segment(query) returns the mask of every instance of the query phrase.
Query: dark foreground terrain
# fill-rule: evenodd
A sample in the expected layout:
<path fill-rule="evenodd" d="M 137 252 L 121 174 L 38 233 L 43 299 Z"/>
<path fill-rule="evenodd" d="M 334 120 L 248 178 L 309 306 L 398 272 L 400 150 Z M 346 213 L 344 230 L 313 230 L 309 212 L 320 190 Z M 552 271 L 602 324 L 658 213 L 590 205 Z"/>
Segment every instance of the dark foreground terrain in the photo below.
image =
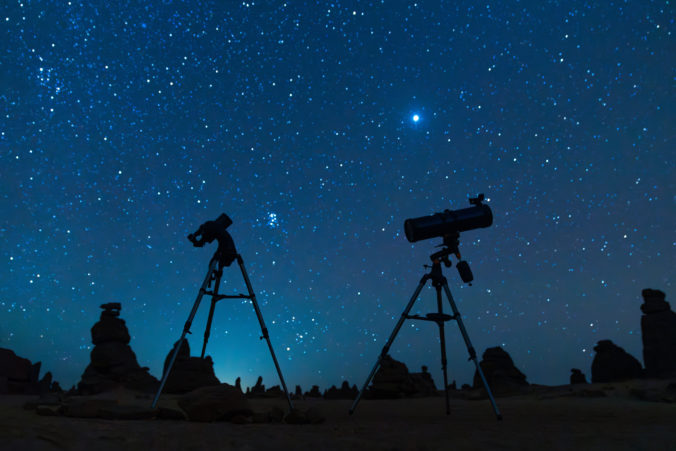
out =
<path fill-rule="evenodd" d="M 347 414 L 351 401 L 304 400 L 295 402 L 301 410 L 316 406 L 325 417 L 324 423 L 313 425 L 298 425 L 279 423 L 256 424 L 204 423 L 170 420 L 113 420 L 43 416 L 23 407 L 26 402 L 38 398 L 27 396 L 0 396 L 0 448 L 11 450 L 167 450 L 231 449 L 242 450 L 318 449 L 409 450 L 465 449 L 574 450 L 603 449 L 676 450 L 676 403 L 660 400 L 641 400 L 620 389 L 602 390 L 592 386 L 572 396 L 563 389 L 497 399 L 505 420 L 497 422 L 487 400 L 451 399 L 452 415 L 445 415 L 442 397 L 394 400 L 363 400 L 352 417 Z M 252 407 L 265 411 L 275 405 L 286 409 L 285 401 L 276 399 L 252 399 Z M 163 403 L 171 403 L 172 399 L 163 399 Z M 150 403 L 144 399 L 135 402 Z"/>

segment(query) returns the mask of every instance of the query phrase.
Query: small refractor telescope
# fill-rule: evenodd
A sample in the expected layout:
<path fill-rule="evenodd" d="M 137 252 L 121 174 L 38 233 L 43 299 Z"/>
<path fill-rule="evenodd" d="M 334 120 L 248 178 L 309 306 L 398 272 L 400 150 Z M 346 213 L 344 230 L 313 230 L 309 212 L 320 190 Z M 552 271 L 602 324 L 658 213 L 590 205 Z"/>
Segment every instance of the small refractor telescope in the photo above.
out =
<path fill-rule="evenodd" d="M 469 201 L 472 207 L 455 210 L 446 210 L 432 215 L 407 219 L 404 224 L 405 234 L 409 242 L 415 242 L 426 239 L 437 237 L 441 237 L 479 228 L 485 228 L 491 226 L 493 221 L 493 217 L 492 212 L 489 206 L 482 203 L 484 199 L 484 194 L 480 194 L 475 198 L 470 198 Z"/>

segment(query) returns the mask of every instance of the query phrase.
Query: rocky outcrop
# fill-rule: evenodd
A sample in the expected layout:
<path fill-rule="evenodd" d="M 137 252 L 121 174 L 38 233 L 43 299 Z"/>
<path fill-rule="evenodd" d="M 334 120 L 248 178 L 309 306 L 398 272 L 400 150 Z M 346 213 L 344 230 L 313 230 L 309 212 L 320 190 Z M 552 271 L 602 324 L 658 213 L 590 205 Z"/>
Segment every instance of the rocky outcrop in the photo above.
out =
<path fill-rule="evenodd" d="M 358 389 L 356 385 L 353 385 L 351 388 L 347 381 L 343 381 L 340 390 L 335 385 L 324 392 L 324 398 L 328 400 L 341 399 L 355 399 L 358 393 Z"/>
<path fill-rule="evenodd" d="M 321 398 L 322 396 L 318 385 L 313 385 L 310 391 L 305 393 L 303 397 L 310 398 Z"/>
<path fill-rule="evenodd" d="M 571 368 L 570 383 L 571 385 L 578 384 L 586 384 L 587 382 L 585 376 L 580 369 L 574 368 L 572 370 Z"/>
<path fill-rule="evenodd" d="M 420 373 L 412 373 L 410 375 L 414 385 L 414 396 L 434 396 L 439 395 L 434 382 L 428 370 L 427 366 L 423 365 Z M 455 390 L 455 385 L 453 385 L 452 389 Z"/>
<path fill-rule="evenodd" d="M 643 347 L 643 358 L 645 366 L 645 373 L 646 377 L 665 378 L 676 376 L 676 313 L 671 310 L 669 303 L 665 301 L 665 293 L 659 290 L 643 289 L 642 294 L 644 302 L 641 306 L 642 315 L 641 324 Z"/>
<path fill-rule="evenodd" d="M 165 384 L 163 392 L 176 394 L 187 393 L 198 388 L 219 385 L 220 381 L 216 377 L 213 368 L 213 362 L 210 356 L 203 358 L 190 356 L 190 347 L 187 339 L 184 339 L 182 343 L 175 361 Z M 177 341 L 171 350 L 166 356 L 163 369 L 163 375 L 167 370 L 172 356 L 178 343 Z"/>
<path fill-rule="evenodd" d="M 596 354 L 592 363 L 592 383 L 602 383 L 613 382 L 643 377 L 643 369 L 639 361 L 624 350 L 609 340 L 601 340 L 594 348 Z"/>
<path fill-rule="evenodd" d="M 94 394 L 110 390 L 120 386 L 134 390 L 151 392 L 156 390 L 159 384 L 158 380 L 148 373 L 148 367 L 140 367 L 137 361 L 136 356 L 129 345 L 130 337 L 124 320 L 119 318 L 121 303 L 108 303 L 100 306 L 103 310 L 99 321 L 91 328 L 92 340 L 95 346 L 91 353 L 91 361 L 85 370 L 78 385 L 77 390 L 79 394 Z"/>
<path fill-rule="evenodd" d="M 390 356 L 386 355 L 381 360 L 380 366 L 373 378 L 372 384 L 367 393 L 367 397 L 377 399 L 388 399 L 406 397 L 412 395 L 415 391 L 415 387 L 407 367 L 405 364 L 394 359 Z"/>
<path fill-rule="evenodd" d="M 241 417 L 251 417 L 253 413 L 248 401 L 239 389 L 226 383 L 218 385 L 205 387 L 194 390 L 182 396 L 178 402 L 179 406 L 186 414 L 190 421 L 208 422 L 215 421 L 232 421 L 239 422 Z"/>
<path fill-rule="evenodd" d="M 494 347 L 492 348 L 487 348 L 482 357 L 480 365 L 492 392 L 497 395 L 502 395 L 520 392 L 529 385 L 524 374 L 516 368 L 510 355 L 502 347 Z M 473 382 L 473 388 L 484 388 L 478 371 L 475 371 Z"/>
<path fill-rule="evenodd" d="M 41 366 L 41 362 L 31 363 L 30 360 L 17 356 L 13 351 L 4 348 L 0 348 L 0 394 L 40 394 L 55 391 L 61 391 L 58 382 L 52 382 L 52 376 L 49 371 L 44 375 L 42 380 L 38 380 Z"/>

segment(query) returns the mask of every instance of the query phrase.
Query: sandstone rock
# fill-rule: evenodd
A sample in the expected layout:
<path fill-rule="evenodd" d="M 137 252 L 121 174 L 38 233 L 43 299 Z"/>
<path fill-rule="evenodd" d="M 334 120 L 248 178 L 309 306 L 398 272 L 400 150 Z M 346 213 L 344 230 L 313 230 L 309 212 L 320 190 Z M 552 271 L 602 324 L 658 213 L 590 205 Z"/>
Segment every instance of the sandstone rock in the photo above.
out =
<path fill-rule="evenodd" d="M 92 327 L 92 339 L 95 346 L 91 353 L 91 362 L 86 368 L 77 387 L 77 393 L 83 395 L 100 393 L 120 386 L 135 390 L 154 392 L 159 385 L 159 381 L 148 373 L 148 367 L 140 367 L 135 354 L 129 345 L 129 334 L 124 321 L 118 317 L 122 306 L 118 303 L 101 304 L 103 310 L 99 321 Z"/>
<path fill-rule="evenodd" d="M 570 380 L 570 384 L 586 384 L 587 382 L 585 376 L 580 369 L 574 368 L 571 371 Z"/>
<path fill-rule="evenodd" d="M 100 410 L 114 408 L 117 404 L 117 400 L 107 399 L 97 399 L 81 397 L 68 399 L 63 406 L 63 414 L 68 417 L 87 418 L 95 418 L 100 417 Z"/>
<path fill-rule="evenodd" d="M 13 394 L 40 394 L 42 386 L 39 380 L 39 375 L 41 366 L 40 362 L 33 364 L 27 359 L 17 356 L 13 351 L 4 348 L 0 348 L 0 393 Z M 51 386 L 51 373 L 49 373 L 49 379 L 48 390 Z"/>
<path fill-rule="evenodd" d="M 302 399 L 303 397 L 303 393 L 301 388 L 300 385 L 296 385 L 294 394 L 293 395 L 293 399 Z"/>
<path fill-rule="evenodd" d="M 645 365 L 645 373 L 647 377 L 664 378 L 676 376 L 676 313 L 671 310 L 669 303 L 665 301 L 665 293 L 659 290 L 645 289 L 641 292 L 645 302 L 641 307 L 642 313 L 641 322 L 643 349 L 643 358 Z"/>
<path fill-rule="evenodd" d="M 415 386 L 406 366 L 404 363 L 397 361 L 387 354 L 381 361 L 381 365 L 373 378 L 372 384 L 367 394 L 370 397 L 376 399 L 399 398 L 409 396 L 415 392 Z"/>
<path fill-rule="evenodd" d="M 313 385 L 310 391 L 305 393 L 304 397 L 311 398 L 321 398 L 322 396 L 321 392 L 319 390 L 319 386 L 315 385 Z"/>
<path fill-rule="evenodd" d="M 592 383 L 602 383 L 619 381 L 643 377 L 643 370 L 639 361 L 625 351 L 620 347 L 616 345 L 609 340 L 601 340 L 594 348 L 596 354 L 592 363 Z"/>
<path fill-rule="evenodd" d="M 351 388 L 347 381 L 343 381 L 340 390 L 335 385 L 328 389 L 324 394 L 324 399 L 355 399 L 358 393 L 358 389 L 356 385 L 353 385 Z"/>
<path fill-rule="evenodd" d="M 435 396 L 439 394 L 431 375 L 428 371 L 428 367 L 423 365 L 420 373 L 411 373 L 410 376 L 412 380 L 414 387 L 414 396 Z M 455 390 L 455 385 L 449 389 Z"/>
<path fill-rule="evenodd" d="M 176 359 L 167 380 L 163 391 L 166 393 L 175 393 L 179 394 L 186 393 L 201 387 L 214 386 L 219 385 L 220 381 L 216 377 L 213 368 L 213 361 L 209 355 L 204 358 L 196 357 L 190 357 L 190 347 L 186 338 L 182 344 Z M 164 371 L 166 370 L 177 344 L 176 342 L 173 348 L 168 354 L 165 360 Z"/>
<path fill-rule="evenodd" d="M 480 365 L 489 386 L 494 395 L 502 395 L 516 393 L 521 391 L 529 385 L 524 374 L 516 368 L 510 355 L 502 347 L 495 347 L 491 348 L 487 348 L 482 357 Z M 475 371 L 473 382 L 473 388 L 483 388 L 483 383 L 478 372 L 479 371 Z"/>
<path fill-rule="evenodd" d="M 242 415 L 251 416 L 253 413 L 246 398 L 237 388 L 228 384 L 221 384 L 216 386 L 211 386 L 199 388 L 184 395 L 179 399 L 178 403 L 180 407 L 186 414 L 190 421 L 208 422 L 213 421 L 226 421 L 238 415 Z"/>

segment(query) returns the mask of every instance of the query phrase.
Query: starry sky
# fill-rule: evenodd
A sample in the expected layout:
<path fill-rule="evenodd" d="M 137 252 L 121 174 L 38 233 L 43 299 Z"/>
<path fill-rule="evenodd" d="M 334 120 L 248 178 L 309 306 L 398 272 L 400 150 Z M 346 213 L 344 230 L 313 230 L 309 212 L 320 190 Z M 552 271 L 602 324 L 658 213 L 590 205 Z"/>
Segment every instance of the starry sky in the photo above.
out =
<path fill-rule="evenodd" d="M 224 211 L 235 221 L 229 229 L 243 257 L 288 386 L 363 383 L 441 239 L 408 243 L 403 232 L 404 219 L 469 206 L 467 198 L 483 191 L 494 214 L 494 226 L 462 233 L 460 249 L 474 271 L 474 286 L 463 285 L 454 267 L 445 271 L 476 351 L 502 345 L 531 383 L 566 384 L 572 367 L 580 368 L 589 376 L 595 342 L 609 338 L 641 360 L 641 288 L 662 289 L 672 303 L 676 238 L 676 184 L 674 174 L 674 6 L 668 1 L 439 1 L 284 2 L 185 1 L 4 1 L 0 7 L 0 345 L 49 369 L 65 388 L 77 383 L 92 350 L 90 328 L 99 318 L 101 303 L 121 302 L 138 361 L 159 378 L 166 353 L 179 337 L 216 246 L 194 248 L 185 236 Z M 252 385 L 260 374 L 268 386 L 279 383 L 251 304 L 236 300 L 218 303 L 208 350 L 220 381 Z M 438 331 L 434 324 L 410 320 L 405 323 L 390 352 L 414 371 L 427 364 L 439 387 L 441 380 Z M 446 323 L 450 380 L 469 384 L 474 370 L 455 322 Z M 203 303 L 194 322 L 189 344 L 198 355 L 209 305 Z M 234 294 L 246 291 L 235 265 L 225 271 L 223 289 Z M 434 290 L 425 288 L 411 313 L 435 311 Z"/>

